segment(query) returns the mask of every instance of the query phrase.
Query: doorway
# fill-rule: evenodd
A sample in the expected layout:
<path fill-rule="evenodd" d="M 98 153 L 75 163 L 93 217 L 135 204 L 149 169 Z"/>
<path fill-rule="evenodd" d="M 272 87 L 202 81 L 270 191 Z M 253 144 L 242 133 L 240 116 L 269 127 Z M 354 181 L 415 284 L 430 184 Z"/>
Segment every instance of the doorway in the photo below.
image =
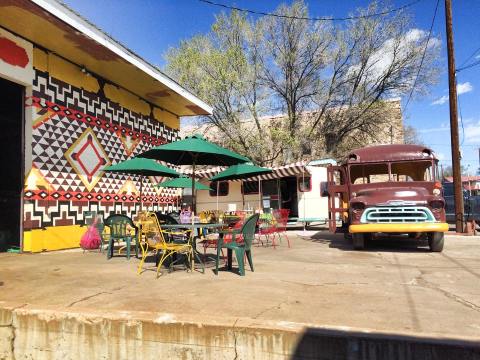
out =
<path fill-rule="evenodd" d="M 2 168 L 2 176 L 0 176 L 0 251 L 5 251 L 9 249 L 20 248 L 21 241 L 23 189 L 24 177 L 24 99 L 25 87 L 1 78 L 0 78 L 0 123 L 1 127 L 0 136 L 0 164 Z"/>
<path fill-rule="evenodd" d="M 286 177 L 281 179 L 281 185 L 280 190 L 281 188 L 282 208 L 290 209 L 289 217 L 298 217 L 298 205 L 297 182 L 297 177 Z"/>

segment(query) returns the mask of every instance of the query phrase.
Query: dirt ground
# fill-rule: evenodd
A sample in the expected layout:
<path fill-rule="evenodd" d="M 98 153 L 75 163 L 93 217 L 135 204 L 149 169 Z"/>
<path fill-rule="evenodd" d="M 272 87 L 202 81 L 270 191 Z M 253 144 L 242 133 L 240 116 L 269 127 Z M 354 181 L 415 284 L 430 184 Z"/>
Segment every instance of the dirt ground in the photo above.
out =
<path fill-rule="evenodd" d="M 288 232 L 293 247 L 289 248 L 285 239 L 278 248 L 259 246 L 253 248 L 254 273 L 247 266 L 246 277 L 224 270 L 215 275 L 212 261 L 207 261 L 205 275 L 198 271 L 188 272 L 180 267 L 172 272 L 166 271 L 156 280 L 153 263 L 147 263 L 145 272 L 138 276 L 136 272 L 139 260 L 118 255 L 108 261 L 102 253 L 76 250 L 35 254 L 0 254 L 0 304 L 13 303 L 23 307 L 85 311 L 92 310 L 104 312 L 141 311 L 213 317 L 239 317 L 260 320 L 268 320 L 399 333 L 436 334 L 455 337 L 480 338 L 480 237 L 447 236 L 443 253 L 430 253 L 426 243 L 407 239 L 377 239 L 366 251 L 353 251 L 350 243 L 341 236 L 322 231 L 310 232 L 303 238 L 295 232 Z"/>

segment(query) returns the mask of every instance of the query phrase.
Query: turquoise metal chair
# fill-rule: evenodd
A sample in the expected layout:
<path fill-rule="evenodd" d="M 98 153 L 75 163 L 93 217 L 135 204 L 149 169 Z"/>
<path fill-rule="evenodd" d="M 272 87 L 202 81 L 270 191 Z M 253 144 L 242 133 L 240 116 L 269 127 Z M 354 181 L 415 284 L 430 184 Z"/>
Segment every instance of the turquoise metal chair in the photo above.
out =
<path fill-rule="evenodd" d="M 132 237 L 136 238 L 135 239 L 135 256 L 138 257 L 138 231 L 137 227 L 133 223 L 132 219 L 125 215 L 119 214 L 114 214 L 106 218 L 104 222 L 105 226 L 109 227 L 110 231 L 107 253 L 107 259 L 113 258 L 114 244 L 115 241 L 125 241 L 126 245 L 126 251 L 127 259 L 131 258 L 130 257 L 130 252 Z M 132 236 L 128 228 L 129 227 L 135 229 L 135 234 L 136 235 Z"/>
<path fill-rule="evenodd" d="M 256 226 L 259 218 L 259 214 L 254 214 L 247 219 L 241 229 L 229 231 L 221 232 L 218 241 L 216 263 L 216 273 L 218 276 L 218 269 L 221 253 L 223 248 L 227 248 L 227 269 L 232 271 L 232 253 L 234 250 L 237 261 L 240 275 L 245 276 L 244 257 L 246 256 L 252 273 L 254 270 L 251 252 L 251 246 L 254 239 Z M 231 242 L 225 243 L 222 237 L 227 234 L 231 234 L 232 237 Z"/>

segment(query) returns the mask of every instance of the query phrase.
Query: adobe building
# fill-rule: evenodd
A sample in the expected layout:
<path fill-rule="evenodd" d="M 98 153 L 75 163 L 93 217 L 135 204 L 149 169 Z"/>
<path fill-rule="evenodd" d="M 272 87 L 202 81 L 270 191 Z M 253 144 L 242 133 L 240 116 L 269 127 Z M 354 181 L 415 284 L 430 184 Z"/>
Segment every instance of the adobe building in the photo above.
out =
<path fill-rule="evenodd" d="M 370 145 L 401 144 L 405 143 L 404 124 L 400 98 L 393 98 L 384 100 L 378 102 L 378 110 L 376 110 L 379 120 L 376 124 L 376 131 L 369 134 L 359 131 L 352 131 L 342 142 L 338 144 L 336 153 L 328 155 L 325 151 L 325 144 L 321 135 L 319 126 L 308 139 L 309 149 L 308 153 L 304 154 L 301 159 L 297 158 L 292 158 L 286 161 L 290 163 L 302 160 L 311 161 L 322 158 L 329 157 L 333 157 L 340 159 L 352 149 Z M 183 137 L 197 133 L 223 146 L 228 147 L 228 139 L 216 125 L 207 122 L 188 125 L 183 127 L 180 131 L 180 136 Z M 259 117 L 259 121 L 267 135 L 271 128 L 276 128 L 282 124 L 287 118 L 287 114 L 279 114 L 279 115 Z M 318 115 L 318 111 L 305 111 L 299 115 L 299 130 L 307 128 L 312 125 Z M 256 132 L 256 125 L 253 120 L 245 120 L 243 123 L 245 132 L 251 131 Z M 271 164 L 265 164 L 271 166 L 283 166 L 288 164 L 280 156 Z M 278 147 L 267 137 L 262 140 L 267 143 L 270 142 L 269 147 Z M 328 111 L 337 111 L 341 108 L 333 108 Z"/>
<path fill-rule="evenodd" d="M 139 199 L 139 177 L 103 173 L 103 167 L 125 160 L 154 146 L 179 138 L 179 117 L 211 113 L 211 107 L 184 89 L 171 79 L 66 7 L 53 0 L 0 0 L 0 118 L 1 122 L 0 141 L 1 176 L 0 181 L 0 249 L 15 248 L 30 252 L 77 247 L 84 231 L 85 213 L 91 210 L 106 216 L 112 213 L 123 213 L 134 217 L 142 200 L 145 208 L 164 210 L 174 205 L 175 199 L 169 189 L 157 190 L 153 186 L 159 179 L 144 181 L 143 198 Z"/>

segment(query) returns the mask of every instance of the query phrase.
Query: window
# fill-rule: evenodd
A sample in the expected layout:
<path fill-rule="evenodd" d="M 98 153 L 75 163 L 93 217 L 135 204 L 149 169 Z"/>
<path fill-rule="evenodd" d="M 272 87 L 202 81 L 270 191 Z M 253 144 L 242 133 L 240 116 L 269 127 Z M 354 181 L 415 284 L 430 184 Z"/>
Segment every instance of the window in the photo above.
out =
<path fill-rule="evenodd" d="M 408 162 L 392 163 L 391 165 L 392 181 L 396 181 L 400 182 L 407 181 L 434 181 L 434 175 L 432 169 L 432 161 L 416 161 L 414 162 Z"/>
<path fill-rule="evenodd" d="M 323 181 L 321 182 L 320 183 L 320 191 L 321 197 L 328 197 L 328 182 L 324 181 Z"/>
<path fill-rule="evenodd" d="M 298 178 L 298 188 L 300 192 L 307 192 L 311 191 L 311 177 L 309 176 L 304 176 L 306 177 L 302 177 Z"/>
<path fill-rule="evenodd" d="M 388 165 L 384 163 L 381 164 L 375 164 L 353 165 L 350 166 L 350 180 L 352 184 L 361 184 L 374 183 L 389 182 L 389 176 Z"/>
<path fill-rule="evenodd" d="M 258 194 L 259 192 L 259 185 L 258 181 L 244 181 L 242 185 L 242 190 L 243 194 L 247 195 L 252 194 Z"/>
<path fill-rule="evenodd" d="M 210 196 L 216 197 L 217 195 L 217 185 L 218 187 L 218 196 L 227 196 L 229 192 L 229 185 L 228 181 L 221 181 L 219 182 L 211 182 L 210 185 Z"/>

